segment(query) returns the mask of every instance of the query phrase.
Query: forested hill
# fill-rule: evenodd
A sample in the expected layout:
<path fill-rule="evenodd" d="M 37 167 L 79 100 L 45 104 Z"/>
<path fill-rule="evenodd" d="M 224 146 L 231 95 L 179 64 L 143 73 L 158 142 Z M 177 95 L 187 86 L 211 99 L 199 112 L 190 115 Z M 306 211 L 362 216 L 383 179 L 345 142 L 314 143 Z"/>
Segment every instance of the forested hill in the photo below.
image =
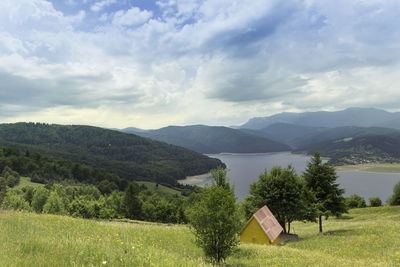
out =
<path fill-rule="evenodd" d="M 117 174 L 122 178 L 126 178 L 130 180 L 145 180 L 175 184 L 177 180 L 189 175 L 195 175 L 207 172 L 211 169 L 224 164 L 220 161 L 183 148 L 152 140 L 134 135 L 106 129 L 88 126 L 70 125 L 66 126 L 35 123 L 16 123 L 14 124 L 0 124 L 0 145 L 14 147 L 24 151 L 37 152 L 53 157 L 66 159 Z"/>
<path fill-rule="evenodd" d="M 262 137 L 226 127 L 199 125 L 193 125 L 189 126 L 170 126 L 156 130 L 145 131 L 132 128 L 123 129 L 122 131 L 136 134 L 142 136 L 180 146 L 202 153 L 219 153 L 223 152 L 236 153 L 254 153 L 269 152 L 288 151 L 292 149 L 285 144 Z"/>
<path fill-rule="evenodd" d="M 315 151 L 320 151 L 322 155 L 330 158 L 330 163 L 337 165 L 350 164 L 356 164 L 374 162 L 400 162 L 400 131 L 393 129 L 374 127 L 337 127 L 339 128 L 326 129 L 311 137 L 300 138 L 296 140 L 297 144 L 295 152 L 312 154 Z"/>

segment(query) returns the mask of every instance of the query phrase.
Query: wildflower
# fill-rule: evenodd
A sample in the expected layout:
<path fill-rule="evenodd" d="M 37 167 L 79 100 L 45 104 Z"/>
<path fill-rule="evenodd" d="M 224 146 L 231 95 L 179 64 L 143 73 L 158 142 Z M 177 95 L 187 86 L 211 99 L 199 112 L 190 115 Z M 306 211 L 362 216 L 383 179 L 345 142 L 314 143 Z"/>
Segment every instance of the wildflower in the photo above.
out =
<path fill-rule="evenodd" d="M 103 265 L 107 264 L 107 261 L 103 261 L 102 263 Z"/>

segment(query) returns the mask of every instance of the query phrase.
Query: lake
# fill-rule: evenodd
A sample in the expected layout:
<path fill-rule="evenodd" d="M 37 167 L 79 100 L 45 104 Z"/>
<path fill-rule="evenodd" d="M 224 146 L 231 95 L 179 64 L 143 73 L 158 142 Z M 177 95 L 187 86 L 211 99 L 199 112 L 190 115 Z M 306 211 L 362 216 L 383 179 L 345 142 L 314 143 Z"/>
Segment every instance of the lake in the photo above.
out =
<path fill-rule="evenodd" d="M 219 159 L 227 165 L 228 171 L 228 176 L 230 180 L 235 186 L 235 193 L 238 198 L 243 199 L 248 193 L 249 185 L 258 179 L 259 174 L 266 169 L 269 171 L 272 167 L 277 165 L 285 168 L 290 163 L 299 175 L 304 171 L 310 158 L 309 156 L 297 155 L 286 152 L 284 153 L 246 154 L 208 154 L 208 156 Z M 379 196 L 384 203 L 392 194 L 394 185 L 400 181 L 400 173 L 380 173 L 356 171 L 337 171 L 339 177 L 337 181 L 346 192 L 345 197 L 353 194 L 357 194 L 365 198 L 367 202 L 370 197 Z M 210 183 L 210 179 L 197 184 L 202 187 L 205 183 Z"/>

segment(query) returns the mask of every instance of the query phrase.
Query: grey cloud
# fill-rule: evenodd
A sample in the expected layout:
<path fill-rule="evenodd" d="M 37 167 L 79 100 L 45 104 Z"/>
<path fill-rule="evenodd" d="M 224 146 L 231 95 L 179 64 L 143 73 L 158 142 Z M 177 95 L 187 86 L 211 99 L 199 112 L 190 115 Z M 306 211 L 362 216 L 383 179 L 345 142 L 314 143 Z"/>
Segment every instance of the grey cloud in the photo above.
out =
<path fill-rule="evenodd" d="M 13 113 L 19 113 L 29 111 L 41 110 L 41 109 L 59 106 L 92 107 L 96 107 L 104 103 L 126 103 L 128 102 L 133 103 L 139 101 L 141 94 L 135 93 L 129 95 L 119 96 L 115 96 L 111 89 L 107 95 L 101 95 L 93 88 L 85 88 L 89 83 L 91 87 L 98 86 L 112 78 L 109 76 L 79 76 L 45 79 L 31 79 L 2 72 L 0 74 L 1 87 L 0 94 L 0 114 L 4 116 Z M 19 107 L 14 109 L 9 107 Z"/>

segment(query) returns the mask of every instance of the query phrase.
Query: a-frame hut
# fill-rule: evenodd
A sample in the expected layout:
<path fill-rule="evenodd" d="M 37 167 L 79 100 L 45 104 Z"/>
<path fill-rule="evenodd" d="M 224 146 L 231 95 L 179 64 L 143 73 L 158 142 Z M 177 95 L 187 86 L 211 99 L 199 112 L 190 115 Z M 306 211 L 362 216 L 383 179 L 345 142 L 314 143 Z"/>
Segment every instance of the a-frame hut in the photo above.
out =
<path fill-rule="evenodd" d="M 272 213 L 267 206 L 264 206 L 256 212 L 249 220 L 243 229 L 240 235 L 240 242 L 245 243 L 265 244 L 266 245 L 274 244 L 278 244 L 280 239 L 279 237 L 283 229 Z"/>

